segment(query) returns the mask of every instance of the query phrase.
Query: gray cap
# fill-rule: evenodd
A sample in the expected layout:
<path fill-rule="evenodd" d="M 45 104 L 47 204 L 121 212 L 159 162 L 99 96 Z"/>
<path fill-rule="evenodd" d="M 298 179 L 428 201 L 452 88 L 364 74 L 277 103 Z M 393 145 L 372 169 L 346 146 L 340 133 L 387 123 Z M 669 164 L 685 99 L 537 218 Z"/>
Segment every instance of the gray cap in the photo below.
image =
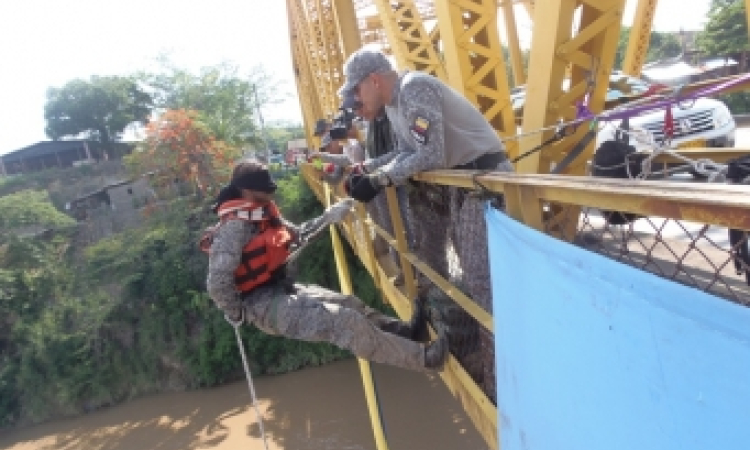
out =
<path fill-rule="evenodd" d="M 354 89 L 359 83 L 372 73 L 392 71 L 394 69 L 384 54 L 378 51 L 360 49 L 350 55 L 344 65 L 344 72 L 346 79 L 344 84 L 338 92 L 339 96 L 343 96 Z"/>

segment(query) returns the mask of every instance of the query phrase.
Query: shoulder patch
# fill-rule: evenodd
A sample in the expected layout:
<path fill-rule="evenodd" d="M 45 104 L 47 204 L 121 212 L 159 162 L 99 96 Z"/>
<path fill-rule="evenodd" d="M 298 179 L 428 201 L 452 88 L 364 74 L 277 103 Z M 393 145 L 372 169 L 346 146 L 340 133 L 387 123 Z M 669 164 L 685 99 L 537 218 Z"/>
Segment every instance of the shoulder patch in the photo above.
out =
<path fill-rule="evenodd" d="M 427 133 L 429 129 L 430 123 L 427 119 L 417 116 L 414 121 L 410 128 L 410 132 L 412 136 L 418 144 L 427 144 Z"/>

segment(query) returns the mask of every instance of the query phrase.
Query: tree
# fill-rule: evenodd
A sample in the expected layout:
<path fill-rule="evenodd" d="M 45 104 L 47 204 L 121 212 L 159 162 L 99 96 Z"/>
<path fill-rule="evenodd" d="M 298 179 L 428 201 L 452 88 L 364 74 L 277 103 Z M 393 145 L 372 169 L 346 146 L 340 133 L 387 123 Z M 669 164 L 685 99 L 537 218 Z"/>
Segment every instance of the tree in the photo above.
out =
<path fill-rule="evenodd" d="M 705 55 L 730 57 L 738 61 L 740 73 L 745 72 L 747 65 L 747 54 L 750 47 L 748 40 L 748 29 L 746 12 L 744 0 L 714 0 L 708 15 L 709 20 L 704 30 L 698 36 L 698 46 Z"/>
<path fill-rule="evenodd" d="M 197 75 L 175 66 L 163 59 L 163 69 L 161 73 L 141 73 L 138 78 L 153 91 L 156 107 L 164 109 L 187 109 L 195 111 L 200 114 L 202 122 L 208 127 L 215 138 L 232 145 L 252 144 L 261 147 L 263 140 L 255 121 L 258 107 L 276 102 L 279 96 L 278 87 L 261 67 L 254 68 L 249 75 L 242 75 L 237 66 L 226 63 L 217 66 L 201 68 Z"/>
<path fill-rule="evenodd" d="M 84 135 L 88 138 L 97 140 L 106 146 L 113 142 L 118 141 L 127 126 L 133 123 L 145 124 L 151 111 L 152 98 L 140 88 L 134 79 L 126 77 L 102 77 L 94 76 L 88 81 L 77 79 L 69 82 L 61 88 L 50 88 L 47 92 L 47 102 L 45 106 L 46 134 L 52 139 L 57 140 L 63 137 Z"/>
<path fill-rule="evenodd" d="M 280 154 L 285 154 L 289 140 L 304 138 L 305 136 L 304 130 L 301 125 L 286 125 L 276 124 L 278 125 L 268 127 L 266 131 L 269 148 L 273 153 Z"/>
<path fill-rule="evenodd" d="M 682 46 L 677 36 L 672 33 L 652 32 L 650 37 L 649 46 L 646 56 L 645 62 L 653 62 L 668 58 L 679 56 L 682 51 Z M 621 68 L 627 49 L 631 28 L 624 26 L 621 30 L 615 57 L 615 63 L 614 67 Z"/>
<path fill-rule="evenodd" d="M 232 160 L 238 156 L 236 148 L 215 138 L 206 124 L 201 121 L 198 113 L 191 110 L 167 110 L 156 120 L 149 122 L 146 128 L 146 139 L 133 153 L 125 158 L 126 163 L 135 174 L 153 173 L 156 185 L 166 186 L 173 183 L 177 180 L 191 183 L 202 192 L 206 192 L 228 178 L 228 173 Z"/>

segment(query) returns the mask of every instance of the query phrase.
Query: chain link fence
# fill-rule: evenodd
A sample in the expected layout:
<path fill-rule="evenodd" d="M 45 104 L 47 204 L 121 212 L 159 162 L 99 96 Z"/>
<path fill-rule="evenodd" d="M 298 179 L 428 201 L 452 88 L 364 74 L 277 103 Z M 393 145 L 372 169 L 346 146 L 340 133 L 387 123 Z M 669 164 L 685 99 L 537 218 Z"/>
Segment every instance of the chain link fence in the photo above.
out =
<path fill-rule="evenodd" d="M 545 221 L 545 232 L 555 236 L 562 237 L 580 247 L 653 274 L 706 292 L 743 305 L 750 305 L 750 259 L 747 254 L 750 243 L 747 232 L 708 224 L 657 217 L 647 217 L 600 210 L 594 208 L 562 207 L 556 204 L 554 209 L 561 210 L 556 219 Z"/>

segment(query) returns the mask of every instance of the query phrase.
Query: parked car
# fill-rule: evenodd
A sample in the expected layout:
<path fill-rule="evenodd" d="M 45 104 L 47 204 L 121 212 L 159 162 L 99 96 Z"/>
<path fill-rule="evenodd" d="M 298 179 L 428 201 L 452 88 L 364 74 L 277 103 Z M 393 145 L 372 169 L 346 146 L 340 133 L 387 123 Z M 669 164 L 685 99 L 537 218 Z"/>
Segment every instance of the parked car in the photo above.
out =
<path fill-rule="evenodd" d="M 686 147 L 733 147 L 735 143 L 735 133 L 736 125 L 731 113 L 725 104 L 718 100 L 707 98 L 701 98 L 694 100 L 672 106 L 674 133 L 671 143 L 671 148 Z M 637 139 L 631 139 L 631 143 L 639 151 L 648 151 L 652 142 L 662 142 L 665 113 L 663 108 L 631 118 L 629 122 L 632 135 Z M 606 97 L 607 102 L 621 100 L 625 97 L 642 95 L 651 85 L 646 81 L 615 72 L 611 77 Z M 613 139 L 619 121 L 601 127 L 597 137 L 597 145 L 607 140 Z M 518 89 L 510 95 L 514 110 L 519 116 L 525 103 L 525 89 Z"/>

